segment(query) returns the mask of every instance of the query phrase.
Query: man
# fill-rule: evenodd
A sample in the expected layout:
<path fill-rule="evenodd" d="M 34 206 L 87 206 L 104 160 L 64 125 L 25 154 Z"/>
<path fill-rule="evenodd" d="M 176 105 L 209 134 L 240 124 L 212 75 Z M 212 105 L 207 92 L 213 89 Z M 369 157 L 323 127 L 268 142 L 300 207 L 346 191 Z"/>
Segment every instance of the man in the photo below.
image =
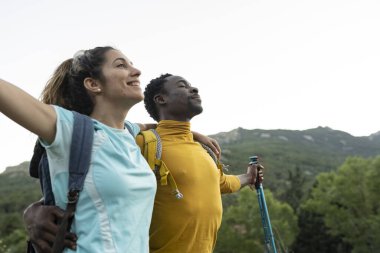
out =
<path fill-rule="evenodd" d="M 239 176 L 226 175 L 219 170 L 210 156 L 201 145 L 193 140 L 190 127 L 190 120 L 203 111 L 201 100 L 197 88 L 193 87 L 182 77 L 165 74 L 151 81 L 147 86 L 144 93 L 144 99 L 145 107 L 152 118 L 158 122 L 156 130 L 160 136 L 162 144 L 162 159 L 165 163 L 174 177 L 179 189 L 184 197 L 179 200 L 170 195 L 170 187 L 158 184 L 150 230 L 150 250 L 155 253 L 166 252 L 212 252 L 216 242 L 217 232 L 221 224 L 222 210 L 221 193 L 228 193 L 235 192 L 247 185 L 256 183 L 256 166 L 248 167 L 247 173 Z"/>
<path fill-rule="evenodd" d="M 190 120 L 203 111 L 201 100 L 197 88 L 193 87 L 182 77 L 165 74 L 151 81 L 146 87 L 144 100 L 145 106 L 150 116 L 158 122 L 156 130 L 160 137 L 162 145 L 162 159 L 169 169 L 174 178 L 179 189 L 183 195 L 183 199 L 178 199 L 173 196 L 171 186 L 158 184 L 150 230 L 150 251 L 155 253 L 166 252 L 202 252 L 212 252 L 216 242 L 217 232 L 221 224 L 222 210 L 221 193 L 228 193 L 235 192 L 247 185 L 254 185 L 257 174 L 256 164 L 249 166 L 246 174 L 236 176 L 224 174 L 217 166 L 205 149 L 199 143 L 194 142 L 190 127 Z M 30 236 L 38 246 L 48 248 L 48 243 L 55 238 L 47 237 L 45 231 L 55 234 L 56 226 L 52 220 L 61 217 L 61 213 L 53 207 L 42 208 L 37 206 L 32 206 L 26 213 L 25 218 Z M 75 248 L 75 236 L 68 233 L 67 247 Z M 38 217 L 50 216 L 50 219 L 42 219 Z M 262 171 L 259 176 L 262 180 Z"/>

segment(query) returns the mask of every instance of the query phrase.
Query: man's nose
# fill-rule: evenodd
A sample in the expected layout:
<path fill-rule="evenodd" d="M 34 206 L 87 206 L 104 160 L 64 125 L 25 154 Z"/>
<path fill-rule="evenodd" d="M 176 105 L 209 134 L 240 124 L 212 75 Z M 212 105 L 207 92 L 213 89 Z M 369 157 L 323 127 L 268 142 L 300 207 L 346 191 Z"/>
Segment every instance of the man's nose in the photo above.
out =
<path fill-rule="evenodd" d="M 192 87 L 191 92 L 194 93 L 198 93 L 199 92 L 198 88 L 194 87 Z"/>

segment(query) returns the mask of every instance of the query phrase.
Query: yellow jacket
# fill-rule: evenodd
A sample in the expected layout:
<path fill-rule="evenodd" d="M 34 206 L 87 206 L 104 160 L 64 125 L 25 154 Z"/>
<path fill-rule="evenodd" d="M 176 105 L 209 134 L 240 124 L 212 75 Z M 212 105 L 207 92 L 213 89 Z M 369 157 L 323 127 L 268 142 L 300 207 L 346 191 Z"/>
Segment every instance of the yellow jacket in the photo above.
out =
<path fill-rule="evenodd" d="M 158 183 L 150 231 L 150 252 L 155 253 L 193 253 L 205 253 L 212 252 L 216 242 L 217 232 L 220 226 L 222 217 L 222 210 L 221 193 L 230 193 L 240 190 L 240 181 L 236 176 L 226 175 L 220 172 L 215 163 L 207 152 L 202 148 L 200 144 L 194 141 L 189 122 L 181 122 L 169 120 L 160 121 L 156 129 L 161 138 L 162 144 L 162 158 L 172 174 L 177 184 L 179 189 L 183 195 L 183 199 L 176 199 L 171 193 L 171 189 L 169 185 L 162 186 Z"/>

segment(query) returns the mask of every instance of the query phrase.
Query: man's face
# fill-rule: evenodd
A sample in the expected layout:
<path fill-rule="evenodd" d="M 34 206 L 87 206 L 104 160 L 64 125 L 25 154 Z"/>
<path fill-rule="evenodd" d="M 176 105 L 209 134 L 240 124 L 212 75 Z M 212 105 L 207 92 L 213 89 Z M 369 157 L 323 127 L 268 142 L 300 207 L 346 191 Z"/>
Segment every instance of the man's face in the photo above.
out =
<path fill-rule="evenodd" d="M 166 78 L 166 82 L 165 82 L 161 93 L 165 100 L 165 105 L 162 109 L 171 115 L 175 117 L 174 119 L 181 120 L 190 120 L 194 116 L 200 114 L 203 110 L 201 103 L 201 99 L 198 93 L 198 89 L 194 87 L 188 82 L 183 78 L 179 76 L 171 76 Z"/>

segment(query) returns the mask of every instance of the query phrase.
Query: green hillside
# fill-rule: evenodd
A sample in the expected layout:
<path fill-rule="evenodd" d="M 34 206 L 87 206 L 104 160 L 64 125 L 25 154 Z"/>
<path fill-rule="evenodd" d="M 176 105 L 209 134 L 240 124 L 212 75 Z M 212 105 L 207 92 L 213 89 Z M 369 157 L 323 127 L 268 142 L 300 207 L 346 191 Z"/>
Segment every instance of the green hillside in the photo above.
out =
<path fill-rule="evenodd" d="M 24 209 L 32 202 L 41 198 L 39 183 L 36 179 L 31 178 L 28 173 L 28 168 L 29 162 L 25 162 L 17 166 L 7 168 L 0 176 L 0 252 L 8 253 L 14 253 L 25 252 L 26 238 L 24 227 L 22 221 L 22 214 Z"/>
<path fill-rule="evenodd" d="M 278 206 L 278 212 L 273 214 L 274 222 L 278 222 L 279 226 L 286 227 L 282 219 L 284 210 L 291 216 L 290 210 L 294 210 L 294 216 L 302 217 L 297 211 L 301 204 L 306 200 L 317 177 L 322 172 L 334 172 L 348 157 L 355 156 L 366 158 L 374 157 L 380 155 L 380 132 L 367 137 L 354 137 L 347 133 L 324 127 L 320 127 L 302 131 L 280 130 L 263 130 L 259 129 L 249 130 L 240 128 L 227 132 L 219 133 L 211 136 L 217 139 L 223 150 L 222 161 L 229 166 L 228 174 L 243 174 L 249 161 L 249 156 L 258 155 L 261 162 L 265 167 L 265 175 L 264 188 L 271 191 L 267 193 L 274 206 Z M 28 161 L 16 166 L 7 168 L 0 176 L 0 252 L 12 253 L 17 252 L 24 252 L 26 236 L 22 221 L 22 213 L 28 204 L 41 198 L 38 180 L 31 178 L 28 173 Z M 242 205 L 253 196 L 245 192 L 239 200 L 239 193 L 223 197 L 223 204 L 226 212 L 223 217 L 228 222 L 236 222 L 233 215 L 237 213 L 248 213 L 249 209 L 236 209 L 236 204 Z M 220 238 L 229 238 L 228 244 L 241 244 L 230 236 L 235 232 L 229 231 L 223 222 L 221 231 Z M 321 226 L 323 230 L 324 240 L 328 241 L 341 240 L 329 236 L 322 222 L 313 218 L 313 226 Z M 293 242 L 298 230 L 293 226 L 288 245 Z M 215 252 L 222 252 L 226 246 L 218 244 Z M 255 224 L 257 230 L 262 231 L 257 216 Z M 310 226 L 309 231 L 314 231 L 315 227 Z M 306 225 L 301 223 L 297 225 L 301 227 Z M 292 248 L 301 247 L 296 245 Z M 261 244 L 262 239 L 258 238 Z M 309 248 L 303 252 L 308 252 Z"/>
<path fill-rule="evenodd" d="M 226 164 L 230 165 L 229 169 L 232 174 L 244 172 L 251 155 L 258 155 L 261 162 L 265 167 L 265 185 L 275 192 L 275 194 L 279 196 L 290 182 L 288 182 L 289 172 L 295 173 L 296 168 L 300 169 L 310 187 L 318 173 L 334 170 L 343 163 L 348 156 L 373 157 L 380 154 L 380 135 L 376 134 L 365 137 L 355 137 L 347 133 L 335 130 L 325 127 L 316 128 L 302 131 L 282 130 L 248 130 L 240 128 L 228 132 L 212 135 L 213 138 L 217 139 L 222 148 L 222 161 Z"/>

